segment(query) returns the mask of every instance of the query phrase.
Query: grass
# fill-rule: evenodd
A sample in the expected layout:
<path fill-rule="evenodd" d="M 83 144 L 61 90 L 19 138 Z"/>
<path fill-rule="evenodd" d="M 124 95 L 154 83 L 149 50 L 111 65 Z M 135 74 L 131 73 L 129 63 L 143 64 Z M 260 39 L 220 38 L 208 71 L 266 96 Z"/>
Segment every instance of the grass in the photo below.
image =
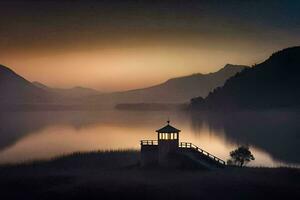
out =
<path fill-rule="evenodd" d="M 48 160 L 36 160 L 13 164 L 9 163 L 10 164 L 4 164 L 0 165 L 0 170 L 8 169 L 21 168 L 40 168 L 47 169 L 51 168 L 58 169 L 77 169 L 88 168 L 103 169 L 107 168 L 109 169 L 127 167 L 131 165 L 137 165 L 139 162 L 139 151 L 132 149 L 122 149 L 118 150 L 107 150 L 101 151 L 79 152 L 75 152 L 71 154 L 61 155 Z"/>
<path fill-rule="evenodd" d="M 230 168 L 210 171 L 192 170 L 143 169 L 139 168 L 139 151 L 133 150 L 121 150 L 117 151 L 106 151 L 82 153 L 76 153 L 69 155 L 64 155 L 49 161 L 36 161 L 13 165 L 2 165 L 0 168 L 0 179 L 1 197 L 12 199 L 84 199 L 159 199 L 185 199 L 189 198 L 200 199 L 299 199 L 300 195 L 300 170 L 287 168 Z"/>

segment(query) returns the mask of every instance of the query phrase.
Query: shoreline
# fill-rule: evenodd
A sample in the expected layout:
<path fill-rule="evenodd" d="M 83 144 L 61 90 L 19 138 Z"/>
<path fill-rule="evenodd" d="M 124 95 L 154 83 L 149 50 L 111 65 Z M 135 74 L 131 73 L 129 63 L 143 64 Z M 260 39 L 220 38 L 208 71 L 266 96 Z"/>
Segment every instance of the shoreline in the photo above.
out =
<path fill-rule="evenodd" d="M 147 199 L 163 199 L 167 198 L 174 199 L 182 198 L 211 199 L 226 197 L 230 199 L 264 199 L 268 194 L 268 199 L 287 198 L 296 198 L 300 197 L 300 169 L 290 168 L 257 168 L 247 167 L 243 168 L 235 167 L 213 170 L 164 169 L 158 168 L 144 169 L 139 167 L 139 151 L 131 150 L 121 150 L 119 151 L 93 152 L 85 153 L 76 153 L 55 158 L 48 161 L 34 161 L 30 163 L 26 163 L 14 165 L 0 165 L 0 186 L 2 189 L 2 196 L 12 199 L 19 199 L 25 196 L 29 199 L 112 199 L 129 198 L 134 199 L 144 197 Z"/>

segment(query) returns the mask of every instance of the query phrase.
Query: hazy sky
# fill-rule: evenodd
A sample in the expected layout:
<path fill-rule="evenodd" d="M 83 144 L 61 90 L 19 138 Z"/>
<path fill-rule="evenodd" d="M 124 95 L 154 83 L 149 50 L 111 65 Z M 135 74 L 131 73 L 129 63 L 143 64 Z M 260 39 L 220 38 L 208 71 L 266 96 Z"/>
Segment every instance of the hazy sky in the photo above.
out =
<path fill-rule="evenodd" d="M 172 0 L 166 1 L 159 0 L 145 1 L 140 0 L 70 1 L 14 1 L 0 1 L 0 63 L 9 67 L 31 81 L 39 81 L 53 87 L 63 87 L 82 86 L 95 88 L 102 91 L 123 90 L 147 86 L 159 83 L 169 78 L 194 73 L 205 73 L 215 71 L 222 67 L 227 63 L 251 65 L 263 60 L 273 52 L 286 47 L 300 45 L 300 1 L 296 0 L 285 1 L 277 0 L 262 1 L 258 0 L 236 1 L 211 0 L 207 1 Z"/>

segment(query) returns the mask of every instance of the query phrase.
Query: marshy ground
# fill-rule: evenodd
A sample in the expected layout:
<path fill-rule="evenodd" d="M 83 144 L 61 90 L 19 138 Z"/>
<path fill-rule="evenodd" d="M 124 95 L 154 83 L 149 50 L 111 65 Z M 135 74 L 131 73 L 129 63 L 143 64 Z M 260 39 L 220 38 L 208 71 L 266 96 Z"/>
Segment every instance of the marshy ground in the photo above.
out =
<path fill-rule="evenodd" d="M 288 168 L 229 168 L 210 171 L 196 170 L 190 170 L 144 169 L 139 168 L 139 151 L 123 151 L 80 153 L 64 156 L 48 161 L 37 161 L 29 163 L 9 165 L 2 165 L 0 168 L 0 193 L 1 199 L 187 199 L 191 198 L 196 199 L 300 199 L 300 170 Z"/>

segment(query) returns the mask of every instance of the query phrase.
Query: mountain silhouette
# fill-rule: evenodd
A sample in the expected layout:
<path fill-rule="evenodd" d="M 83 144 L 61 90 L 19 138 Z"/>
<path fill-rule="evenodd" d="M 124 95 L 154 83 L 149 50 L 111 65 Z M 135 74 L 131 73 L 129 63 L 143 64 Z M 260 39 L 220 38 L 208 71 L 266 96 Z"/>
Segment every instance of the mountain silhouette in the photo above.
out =
<path fill-rule="evenodd" d="M 228 64 L 218 71 L 213 73 L 205 74 L 201 74 L 199 73 L 181 77 L 175 78 L 170 79 L 165 82 L 161 84 L 146 88 L 139 89 L 121 92 L 117 92 L 104 94 L 96 96 L 89 100 L 96 102 L 109 102 L 114 104 L 123 103 L 181 103 L 186 102 L 193 97 L 198 96 L 204 97 L 208 95 L 210 91 L 217 87 L 222 86 L 228 78 L 232 76 L 246 68 L 248 66 L 234 65 Z"/>
<path fill-rule="evenodd" d="M 292 47 L 277 52 L 272 55 L 265 61 L 251 68 L 246 69 L 227 80 L 224 86 L 217 88 L 204 99 L 200 97 L 192 99 L 190 106 L 192 110 L 199 109 L 226 110 L 243 109 L 266 109 L 282 107 L 292 107 L 299 106 L 300 102 L 300 89 L 299 91 L 300 81 L 299 75 L 300 73 L 300 47 Z"/>
<path fill-rule="evenodd" d="M 69 104 L 79 104 L 81 98 L 98 94 L 101 92 L 92 89 L 80 87 L 76 87 L 68 89 L 51 88 L 41 83 L 37 82 L 31 82 L 22 77 L 6 66 L 0 65 L 0 101 L 1 111 L 4 107 L 9 110 L 15 106 L 35 105 L 44 106 L 42 105 L 60 104 L 64 105 Z M 11 105 L 8 108 L 7 105 Z"/>
<path fill-rule="evenodd" d="M 14 104 L 35 103 L 48 102 L 51 100 L 52 96 L 51 94 L 37 87 L 30 82 L 23 78 L 7 67 L 0 65 L 0 103 L 3 104 Z"/>
<path fill-rule="evenodd" d="M 64 105 L 71 104 L 83 104 L 87 105 L 92 104 L 106 104 L 129 103 L 180 103 L 188 101 L 191 98 L 199 95 L 204 97 L 215 88 L 223 85 L 225 80 L 248 67 L 244 66 L 227 64 L 225 67 L 216 72 L 207 74 L 198 74 L 170 79 L 162 84 L 146 88 L 133 90 L 122 92 L 106 93 L 104 94 L 92 89 L 80 87 L 76 87 L 69 89 L 52 88 L 38 82 L 31 82 L 22 77 L 7 67 L 0 65 L 0 91 L 1 95 L 0 100 L 0 105 L 27 105 L 60 104 Z"/>
<path fill-rule="evenodd" d="M 62 97 L 67 98 L 78 98 L 90 96 L 100 94 L 100 92 L 96 90 L 88 88 L 83 87 L 79 87 L 79 86 L 67 89 L 55 88 L 49 87 L 39 82 L 33 82 L 34 85 L 46 91 L 51 92 Z"/>

